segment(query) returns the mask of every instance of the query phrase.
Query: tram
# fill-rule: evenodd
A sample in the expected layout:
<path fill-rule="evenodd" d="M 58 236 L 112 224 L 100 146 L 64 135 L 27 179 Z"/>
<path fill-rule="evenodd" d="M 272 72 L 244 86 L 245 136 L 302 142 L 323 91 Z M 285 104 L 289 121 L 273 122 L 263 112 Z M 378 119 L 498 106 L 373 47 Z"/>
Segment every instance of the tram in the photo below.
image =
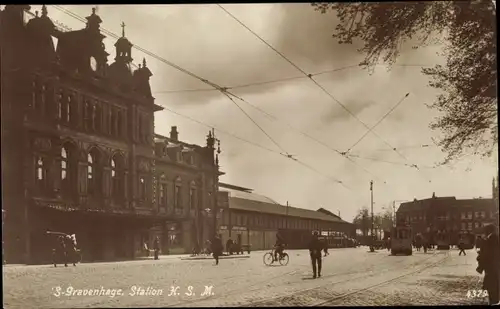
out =
<path fill-rule="evenodd" d="M 450 250 L 450 235 L 444 231 L 438 231 L 436 235 L 436 241 L 437 249 L 440 250 Z"/>
<path fill-rule="evenodd" d="M 391 255 L 401 254 L 412 255 L 412 239 L 413 241 L 412 232 L 412 228 L 406 224 L 400 223 L 392 229 L 391 236 Z"/>
<path fill-rule="evenodd" d="M 469 232 L 465 231 L 461 231 L 458 235 L 458 244 L 462 246 L 464 248 L 462 249 L 468 250 L 473 249 L 475 245 L 476 237 L 475 235 Z"/>

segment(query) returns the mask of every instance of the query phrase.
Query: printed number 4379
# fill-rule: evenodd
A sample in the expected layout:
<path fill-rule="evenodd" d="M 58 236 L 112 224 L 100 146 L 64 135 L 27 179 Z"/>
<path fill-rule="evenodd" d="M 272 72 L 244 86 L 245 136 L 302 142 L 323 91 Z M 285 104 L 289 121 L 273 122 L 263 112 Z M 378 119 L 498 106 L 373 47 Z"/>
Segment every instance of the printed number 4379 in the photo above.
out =
<path fill-rule="evenodd" d="M 487 290 L 468 290 L 466 295 L 468 299 L 469 298 L 481 298 L 489 296 Z"/>

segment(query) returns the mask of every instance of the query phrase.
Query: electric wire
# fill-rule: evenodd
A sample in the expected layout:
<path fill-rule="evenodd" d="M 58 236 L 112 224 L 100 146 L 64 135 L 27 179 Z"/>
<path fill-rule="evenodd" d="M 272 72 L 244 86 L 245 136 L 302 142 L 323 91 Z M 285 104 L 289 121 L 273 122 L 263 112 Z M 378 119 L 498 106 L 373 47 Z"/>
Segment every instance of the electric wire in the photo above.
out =
<path fill-rule="evenodd" d="M 164 63 L 179 70 L 180 71 L 197 79 L 209 85 L 218 90 L 230 98 L 228 94 L 232 96 L 237 97 L 237 96 L 228 91 L 228 89 L 220 86 L 205 79 L 200 77 L 193 73 L 180 67 L 169 61 L 153 53 L 148 51 L 137 45 L 133 45 L 134 48 Z M 239 109 L 243 111 L 251 120 L 255 124 L 258 126 L 261 131 L 263 131 L 266 136 L 281 149 L 285 152 L 281 154 L 288 158 L 296 160 L 285 151 L 284 151 L 282 147 L 277 144 L 275 140 L 270 137 L 247 113 L 233 100 L 230 100 L 237 105 Z M 80 21 L 85 22 L 86 20 L 82 17 L 64 8 L 57 5 L 53 5 L 57 9 Z M 101 31 L 110 36 L 118 40 L 119 36 L 108 30 L 102 27 L 101 26 Z"/>
<path fill-rule="evenodd" d="M 370 133 L 386 118 L 398 107 L 399 107 L 404 100 L 409 96 L 409 93 L 407 93 L 403 98 L 386 113 L 377 123 L 372 126 L 370 130 L 366 131 L 365 134 L 360 137 L 346 152 L 347 153 L 348 153 L 356 146 Z M 396 149 L 395 147 L 393 150 Z"/>
<path fill-rule="evenodd" d="M 191 72 L 178 66 L 163 58 L 136 45 L 133 45 L 134 48 L 164 63 L 211 86 L 217 90 L 221 91 L 224 94 L 228 94 L 237 98 L 241 99 L 233 94 L 226 90 L 233 89 L 239 87 L 246 87 L 250 86 L 250 84 L 224 88 L 218 85 L 198 76 Z M 85 19 L 70 11 L 59 6 L 55 5 L 53 6 L 71 16 L 85 23 Z M 104 33 L 118 40 L 119 36 L 108 30 L 104 28 L 100 28 Z M 341 68 L 335 69 L 317 73 L 317 75 L 324 74 L 336 71 L 350 67 L 354 67 L 358 65 L 354 65 Z M 304 74 L 306 73 L 303 71 L 287 59 L 291 64 Z M 307 76 L 321 88 L 322 88 L 318 83 L 311 78 L 312 76 L 306 74 Z M 211 89 L 197 89 L 193 91 L 211 91 Z M 268 82 L 260 82 L 254 84 L 260 84 L 274 82 L 278 81 L 270 81 Z M 285 157 L 297 160 L 291 156 L 287 154 Z M 297 79 L 296 77 L 292 78 L 287 78 L 283 80 Z M 282 57 L 287 58 L 280 53 L 270 46 L 274 50 L 279 53 Z M 356 163 L 356 162 L 347 157 L 351 162 Z M 174 91 L 177 92 L 187 92 L 185 91 Z M 305 134 L 303 135 L 310 137 L 309 135 Z M 258 126 L 261 130 L 263 129 L 259 126 Z M 275 141 L 271 139 L 275 144 Z M 270 137 L 267 133 L 265 134 Z M 326 94 L 328 92 L 325 90 Z M 369 173 L 373 176 L 375 175 Z M 238 106 L 240 109 L 242 108 Z M 247 116 L 249 115 L 245 113 Z M 255 123 L 255 121 L 251 120 Z M 280 155 L 284 155 L 283 153 Z M 364 169 L 367 173 L 366 169 Z M 281 147 L 278 148 L 282 149 Z"/>
<path fill-rule="evenodd" d="M 306 76 L 319 88 L 348 113 L 368 130 L 370 130 L 369 126 L 360 119 L 353 113 L 342 103 L 337 99 L 314 79 L 312 78 L 312 74 L 308 74 L 299 67 L 271 45 L 232 14 L 221 5 L 217 4 L 225 13 L 233 19 L 239 24 L 246 29 L 251 33 L 263 43 L 279 55 L 286 61 L 300 72 Z M 375 136 L 396 152 L 396 153 L 406 161 L 409 161 L 405 156 L 398 151 L 390 144 L 376 133 L 372 132 L 374 136 Z M 420 171 L 417 165 L 413 164 L 413 167 Z"/>

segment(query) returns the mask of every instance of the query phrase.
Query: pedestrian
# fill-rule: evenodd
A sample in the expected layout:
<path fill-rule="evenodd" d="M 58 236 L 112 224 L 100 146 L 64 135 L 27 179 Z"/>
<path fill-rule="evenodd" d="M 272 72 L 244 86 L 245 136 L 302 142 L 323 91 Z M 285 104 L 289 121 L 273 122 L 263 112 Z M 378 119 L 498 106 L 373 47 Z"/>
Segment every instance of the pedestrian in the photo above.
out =
<path fill-rule="evenodd" d="M 232 255 L 232 249 L 233 243 L 232 239 L 229 238 L 226 243 L 226 250 L 228 254 L 228 255 Z"/>
<path fill-rule="evenodd" d="M 324 248 L 324 244 L 318 239 L 318 233 L 316 230 L 313 234 L 313 235 L 309 244 L 310 257 L 311 259 L 313 271 L 313 278 L 321 277 L 322 261 L 322 256 L 321 252 Z"/>
<path fill-rule="evenodd" d="M 485 273 L 483 281 L 483 289 L 488 291 L 489 303 L 491 305 L 499 303 L 500 285 L 499 283 L 500 279 L 500 266 L 498 262 L 500 259 L 500 251 L 499 238 L 498 233 L 494 230 L 496 229 L 494 225 L 487 225 L 485 228 L 485 233 L 486 237 L 482 244 L 477 258 L 478 264 L 476 271 L 481 274 Z"/>
<path fill-rule="evenodd" d="M 464 240 L 462 239 L 460 239 L 458 245 L 458 249 L 460 250 L 459 252 L 459 256 L 463 255 L 461 254 L 463 253 L 465 257 L 466 253 L 464 248 L 465 248 Z"/>
<path fill-rule="evenodd" d="M 154 241 L 153 245 L 154 253 L 154 260 L 158 260 L 159 259 L 160 243 L 159 237 L 157 236 Z"/>
<path fill-rule="evenodd" d="M 216 235 L 214 238 L 214 240 L 212 242 L 212 250 L 213 256 L 216 262 L 215 266 L 219 264 L 219 258 L 222 254 L 223 248 L 222 241 L 220 237 Z"/>

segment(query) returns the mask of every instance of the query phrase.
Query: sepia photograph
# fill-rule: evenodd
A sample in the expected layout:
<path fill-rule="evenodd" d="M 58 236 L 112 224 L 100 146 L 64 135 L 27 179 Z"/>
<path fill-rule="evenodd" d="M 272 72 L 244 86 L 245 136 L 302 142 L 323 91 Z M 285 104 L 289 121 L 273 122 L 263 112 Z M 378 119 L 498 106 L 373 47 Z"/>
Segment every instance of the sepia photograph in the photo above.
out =
<path fill-rule="evenodd" d="M 438 1 L 262 3 L 88 4 L 72 5 L 0 4 L 1 158 L 3 308 L 89 308 L 431 306 L 500 305 L 499 199 L 496 0 L 464 1 Z"/>

